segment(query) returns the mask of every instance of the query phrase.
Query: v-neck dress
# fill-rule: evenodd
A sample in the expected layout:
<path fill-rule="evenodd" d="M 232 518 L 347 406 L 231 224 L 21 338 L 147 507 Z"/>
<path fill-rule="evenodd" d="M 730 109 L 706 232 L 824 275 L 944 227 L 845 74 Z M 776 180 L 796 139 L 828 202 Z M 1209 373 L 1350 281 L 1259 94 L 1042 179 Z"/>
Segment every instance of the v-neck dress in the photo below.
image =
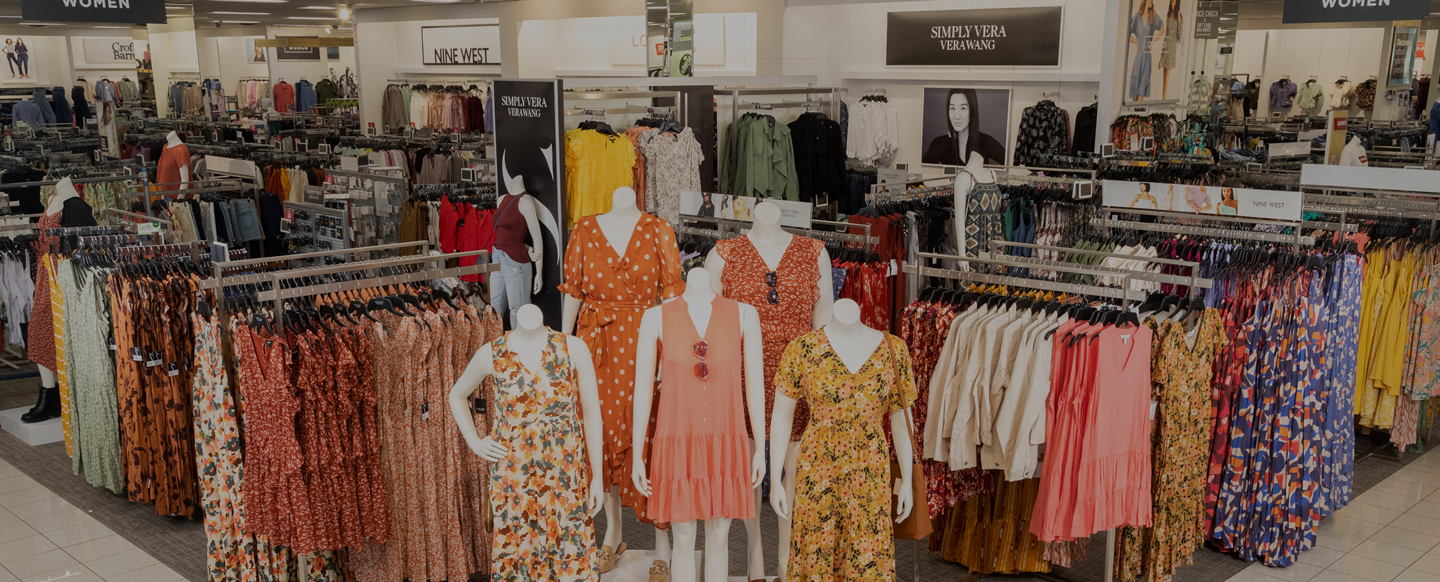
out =
<path fill-rule="evenodd" d="M 884 430 L 891 412 L 911 407 L 917 396 L 909 354 L 902 339 L 888 334 L 857 372 L 852 374 L 830 344 L 823 328 L 804 334 L 790 343 L 781 361 L 774 383 L 786 396 L 810 402 L 812 418 L 800 443 L 787 580 L 894 581 L 895 577 L 890 459 Z"/>
<path fill-rule="evenodd" d="M 599 580 L 593 522 L 586 503 L 589 484 L 586 447 L 580 415 L 576 372 L 572 366 L 564 334 L 550 332 L 537 371 L 531 371 L 508 345 L 508 335 L 491 344 L 494 367 L 494 429 L 491 437 L 510 451 L 490 472 L 490 489 L 494 531 L 491 578 L 494 582 L 529 581 L 577 582 Z"/>
<path fill-rule="evenodd" d="M 738 302 L 716 296 L 702 339 L 682 297 L 662 306 L 663 340 L 668 347 L 661 355 L 661 377 L 658 416 L 650 459 L 652 490 L 646 516 L 659 523 L 679 523 L 716 518 L 747 519 L 754 516 L 754 498 L 749 477 L 750 448 L 746 430 L 743 390 L 743 359 Z M 706 343 L 707 378 L 701 380 L 694 369 L 701 360 L 692 348 L 703 339 Z"/>
<path fill-rule="evenodd" d="M 779 302 L 773 305 L 766 299 L 770 288 L 766 280 L 769 268 L 747 235 L 717 242 L 714 250 L 726 262 L 721 277 L 724 297 L 754 306 L 759 317 L 764 345 L 765 411 L 767 420 L 772 414 L 776 387 L 774 377 L 786 348 L 795 338 L 812 331 L 814 305 L 819 299 L 818 283 L 820 276 L 817 260 L 825 243 L 816 239 L 797 236 L 792 238 L 776 268 Z M 810 413 L 807 403 L 802 400 L 797 404 L 791 438 L 792 443 L 800 440 L 809 421 Z"/>
<path fill-rule="evenodd" d="M 644 517 L 645 499 L 634 488 L 630 478 L 633 456 L 642 452 L 631 452 L 631 424 L 635 366 L 635 349 L 643 312 L 661 301 L 679 295 L 684 289 L 679 251 L 672 226 L 652 215 L 643 213 L 634 229 L 623 257 L 616 253 L 593 216 L 583 218 L 572 233 L 565 257 L 564 282 L 558 286 L 559 290 L 583 302 L 576 323 L 575 335 L 585 341 L 592 354 L 596 371 L 604 429 L 603 456 L 604 484 L 619 489 L 622 502 Z M 648 426 L 656 425 L 653 412 Z"/>

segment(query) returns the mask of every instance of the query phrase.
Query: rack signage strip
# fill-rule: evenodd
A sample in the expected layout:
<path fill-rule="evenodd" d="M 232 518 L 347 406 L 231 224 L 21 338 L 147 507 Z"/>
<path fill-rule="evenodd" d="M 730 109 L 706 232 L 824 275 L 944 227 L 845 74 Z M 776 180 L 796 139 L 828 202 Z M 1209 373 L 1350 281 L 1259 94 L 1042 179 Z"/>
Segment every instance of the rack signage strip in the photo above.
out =
<path fill-rule="evenodd" d="M 1299 192 L 1162 183 L 1106 180 L 1103 184 L 1103 205 L 1121 211 L 1127 208 L 1207 215 L 1229 216 L 1271 220 L 1299 221 L 1303 219 L 1304 206 L 1303 195 Z"/>

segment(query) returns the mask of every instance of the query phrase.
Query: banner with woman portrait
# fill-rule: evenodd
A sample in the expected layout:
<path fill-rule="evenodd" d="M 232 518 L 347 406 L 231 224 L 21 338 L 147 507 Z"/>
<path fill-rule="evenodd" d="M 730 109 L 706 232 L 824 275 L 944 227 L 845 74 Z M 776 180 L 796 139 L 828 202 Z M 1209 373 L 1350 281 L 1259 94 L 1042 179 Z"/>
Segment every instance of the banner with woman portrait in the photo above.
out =
<path fill-rule="evenodd" d="M 29 41 L 35 40 L 31 37 L 13 36 L 5 36 L 0 47 L 0 51 L 5 54 L 6 65 L 0 68 L 0 83 L 31 84 L 36 83 L 39 73 L 35 72 L 37 67 L 37 56 L 33 46 Z"/>
<path fill-rule="evenodd" d="M 924 91 L 922 127 L 922 164 L 964 166 L 974 155 L 979 155 L 986 164 L 1004 165 L 1008 163 L 1008 134 L 1011 103 L 1009 89 L 937 88 L 928 86 Z"/>
<path fill-rule="evenodd" d="M 1121 24 L 1121 33 L 1126 40 L 1126 54 L 1122 96 L 1126 104 L 1150 101 L 1180 101 L 1188 92 L 1188 64 L 1191 57 L 1189 51 L 1194 36 L 1196 0 L 1129 0 L 1129 7 Z"/>
<path fill-rule="evenodd" d="M 1162 183 L 1105 180 L 1103 184 L 1103 206 L 1121 213 L 1127 208 L 1147 210 L 1255 218 L 1262 219 L 1300 221 L 1303 216 L 1303 195 L 1298 192 Z"/>

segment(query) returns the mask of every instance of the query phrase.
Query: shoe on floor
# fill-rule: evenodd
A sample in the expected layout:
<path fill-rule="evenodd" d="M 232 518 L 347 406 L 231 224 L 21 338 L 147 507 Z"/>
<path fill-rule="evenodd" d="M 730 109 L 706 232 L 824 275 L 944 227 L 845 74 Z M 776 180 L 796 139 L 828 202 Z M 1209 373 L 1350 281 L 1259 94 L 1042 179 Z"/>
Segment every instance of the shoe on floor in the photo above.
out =
<path fill-rule="evenodd" d="M 670 582 L 670 575 L 668 565 L 665 561 L 655 560 L 649 571 L 649 575 L 648 582 Z"/>
<path fill-rule="evenodd" d="M 627 547 L 626 543 L 622 542 L 616 550 L 607 545 L 602 546 L 599 552 L 599 572 L 603 574 L 613 570 L 620 556 L 626 551 Z"/>
<path fill-rule="evenodd" d="M 47 420 L 61 416 L 61 405 L 58 387 L 43 388 L 36 410 L 35 408 L 29 413 L 22 415 L 21 419 L 23 423 L 33 423 Z"/>

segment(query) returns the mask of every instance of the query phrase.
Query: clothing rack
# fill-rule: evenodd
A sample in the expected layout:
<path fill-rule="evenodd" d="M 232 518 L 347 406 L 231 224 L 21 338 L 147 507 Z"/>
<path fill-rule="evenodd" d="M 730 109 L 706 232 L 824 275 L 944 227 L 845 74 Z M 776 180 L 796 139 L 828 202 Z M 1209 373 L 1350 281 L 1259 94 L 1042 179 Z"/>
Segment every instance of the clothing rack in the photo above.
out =
<path fill-rule="evenodd" d="M 1316 243 L 1314 237 L 1302 236 L 1300 227 L 1295 229 L 1295 234 L 1289 235 L 1259 231 L 1230 229 L 1214 227 L 1204 227 L 1148 222 L 1140 222 L 1097 217 L 1090 220 L 1090 224 L 1105 229 L 1108 237 L 1108 229 L 1114 228 L 1218 238 L 1223 238 L 1294 244 L 1297 249 L 1301 246 L 1312 246 Z M 1210 216 L 1198 216 L 1204 219 L 1211 219 L 1216 217 Z M 1289 226 L 1299 226 L 1297 223 Z"/>
<path fill-rule="evenodd" d="M 829 112 L 828 117 L 837 121 L 840 117 L 839 88 L 810 87 L 806 88 L 762 88 L 748 89 L 736 87 L 728 88 L 716 87 L 716 93 L 721 94 L 728 91 L 731 97 L 732 124 L 737 124 L 741 116 L 742 102 L 742 97 L 769 96 L 787 96 L 804 95 L 807 101 L 801 102 L 766 103 L 761 105 L 768 105 L 770 109 L 779 108 L 805 107 L 810 98 L 815 96 L 828 97 Z M 751 105 L 758 105 L 752 102 L 746 102 Z"/>
<path fill-rule="evenodd" d="M 1138 280 L 1187 286 L 1190 298 L 1194 298 L 1200 288 L 1213 288 L 1213 280 L 1199 277 L 1200 262 L 1088 250 L 1075 248 L 1011 242 L 999 239 L 990 240 L 989 258 L 1004 256 L 1032 263 L 1036 267 L 1046 269 L 1056 266 L 1073 266 L 1075 263 L 1000 254 L 1004 248 L 1021 248 L 1079 254 L 1148 262 L 1190 268 L 1192 274 L 1188 276 L 1159 273 L 1143 270 L 1127 269 L 1100 265 L 1091 267 L 1118 275 L 1129 273 L 1132 280 Z"/>
<path fill-rule="evenodd" d="M 864 228 L 865 234 L 859 234 L 781 226 L 782 230 L 795 235 L 840 242 L 859 243 L 864 245 L 867 252 L 880 243 L 879 237 L 870 235 L 870 225 L 816 220 L 812 220 L 812 224 L 850 228 Z M 754 225 L 752 221 L 680 214 L 679 218 L 682 224 L 687 222 L 698 223 L 715 223 L 722 226 L 747 227 Z M 723 233 L 725 229 L 718 230 L 704 229 L 682 226 L 687 234 L 702 236 L 711 236 L 711 233 Z M 715 236 L 714 238 L 733 238 L 744 233 L 737 230 L 732 236 Z"/>
<path fill-rule="evenodd" d="M 267 265 L 286 261 L 344 255 L 353 255 L 377 251 L 398 249 L 419 246 L 419 254 L 429 254 L 429 244 L 427 240 L 413 241 L 380 245 L 339 249 L 261 258 L 216 261 L 214 266 L 216 270 L 215 277 L 199 281 L 198 289 L 218 289 L 228 287 L 261 283 L 270 280 L 269 273 L 254 273 L 238 275 L 224 276 L 222 269 L 236 270 L 249 267 L 261 268 Z M 221 248 L 229 252 L 228 246 L 220 243 L 211 243 L 210 250 L 212 255 L 228 256 L 228 253 L 220 252 Z M 362 264 L 357 261 L 348 264 Z"/>

